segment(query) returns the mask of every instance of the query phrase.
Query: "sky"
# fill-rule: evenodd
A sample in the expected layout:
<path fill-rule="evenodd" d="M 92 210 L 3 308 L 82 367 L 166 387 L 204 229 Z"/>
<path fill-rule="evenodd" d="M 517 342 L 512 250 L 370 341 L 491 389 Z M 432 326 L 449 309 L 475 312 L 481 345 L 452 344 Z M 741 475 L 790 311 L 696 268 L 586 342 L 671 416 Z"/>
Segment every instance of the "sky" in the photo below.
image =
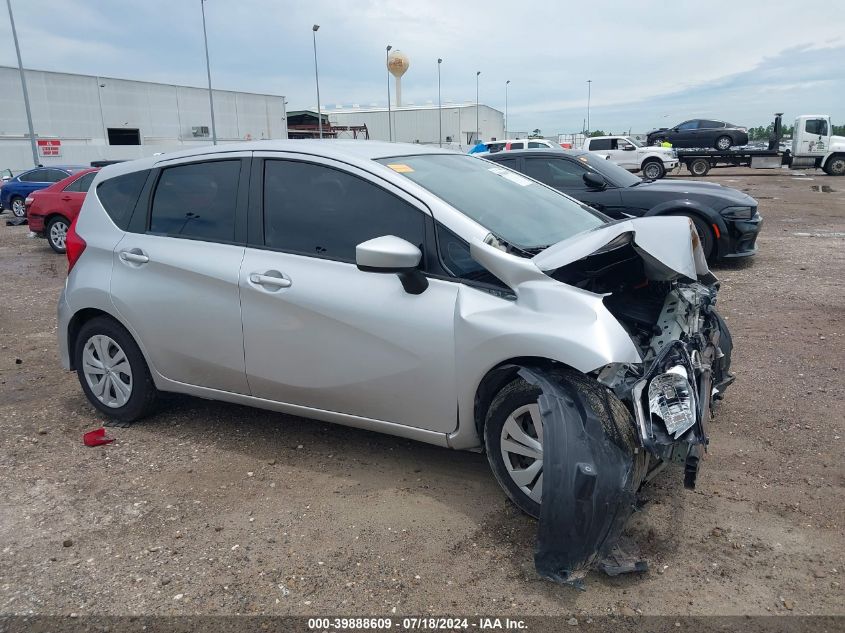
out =
<path fill-rule="evenodd" d="M 690 2 L 530 0 L 420 0 L 404 3 L 368 0 L 205 0 L 213 84 L 215 88 L 286 95 L 289 110 L 316 108 L 312 24 L 320 24 L 317 40 L 322 107 L 387 104 L 386 44 L 405 53 L 411 61 L 402 85 L 404 103 L 437 103 L 437 57 L 441 57 L 442 102 L 475 101 L 477 71 L 480 102 L 505 111 L 505 82 L 509 79 L 508 102 L 509 130 L 528 132 L 539 128 L 545 136 L 582 130 L 587 113 L 587 81 L 591 79 L 590 128 L 612 132 L 641 132 L 698 117 L 722 119 L 744 126 L 767 125 L 775 112 L 785 112 L 786 122 L 800 114 L 831 114 L 835 123 L 845 123 L 845 2 L 839 0 L 758 0 Z M 207 82 L 199 0 L 11 0 L 25 68 L 202 86 Z M 0 4 L 0 65 L 17 65 L 7 12 Z"/>

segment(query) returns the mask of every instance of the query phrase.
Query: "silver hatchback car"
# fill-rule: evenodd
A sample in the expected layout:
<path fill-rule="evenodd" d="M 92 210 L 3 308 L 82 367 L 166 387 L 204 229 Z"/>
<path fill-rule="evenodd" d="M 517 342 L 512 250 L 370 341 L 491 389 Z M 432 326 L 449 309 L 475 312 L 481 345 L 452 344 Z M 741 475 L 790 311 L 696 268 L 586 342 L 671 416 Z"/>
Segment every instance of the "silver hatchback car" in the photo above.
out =
<path fill-rule="evenodd" d="M 625 472 L 610 475 L 616 486 L 635 491 L 649 472 L 672 460 L 686 465 L 687 484 L 694 482 L 700 449 L 706 444 L 711 401 L 729 384 L 730 337 L 714 308 L 718 283 L 708 269 L 687 218 L 655 217 L 612 222 L 596 211 L 527 177 L 480 158 L 412 145 L 351 141 L 270 141 L 205 148 L 109 166 L 100 171 L 66 240 L 70 271 L 57 308 L 62 366 L 76 371 L 87 398 L 102 413 L 127 422 L 151 413 L 161 390 L 254 406 L 392 434 L 455 449 L 486 450 L 494 475 L 514 502 L 530 515 L 539 516 L 542 498 L 570 484 L 544 482 L 548 424 L 590 436 L 571 463 L 596 465 L 602 441 L 624 452 Z M 574 413 L 558 414 L 541 396 L 560 388 L 576 405 Z"/>

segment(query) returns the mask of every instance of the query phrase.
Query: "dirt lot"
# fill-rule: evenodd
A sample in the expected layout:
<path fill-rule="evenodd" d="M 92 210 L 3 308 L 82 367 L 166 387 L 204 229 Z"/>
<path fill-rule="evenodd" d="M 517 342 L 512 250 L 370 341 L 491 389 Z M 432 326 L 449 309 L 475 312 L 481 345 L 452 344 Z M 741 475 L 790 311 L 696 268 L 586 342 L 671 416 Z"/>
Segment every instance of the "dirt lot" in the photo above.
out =
<path fill-rule="evenodd" d="M 532 565 L 535 523 L 515 510 L 496 485 L 483 455 L 455 452 L 390 437 L 267 412 L 182 397 L 169 397 L 165 412 L 128 428 L 111 429 L 118 441 L 96 450 L 82 446 L 81 435 L 104 421 L 87 404 L 75 376 L 59 369 L 55 340 L 55 304 L 67 263 L 41 240 L 28 239 L 26 227 L 0 228 L 0 613 L 92 614 L 251 613 L 280 614 L 608 614 L 843 614 L 845 503 L 843 461 L 845 404 L 845 179 L 739 169 L 714 171 L 708 180 L 739 188 L 758 198 L 766 221 L 755 261 L 717 267 L 723 286 L 719 305 L 735 336 L 734 369 L 738 377 L 712 426 L 712 443 L 695 491 L 684 491 L 679 470 L 664 472 L 645 492 L 650 501 L 628 528 L 651 563 L 650 573 L 616 579 L 590 574 L 585 593 L 538 579 Z"/>

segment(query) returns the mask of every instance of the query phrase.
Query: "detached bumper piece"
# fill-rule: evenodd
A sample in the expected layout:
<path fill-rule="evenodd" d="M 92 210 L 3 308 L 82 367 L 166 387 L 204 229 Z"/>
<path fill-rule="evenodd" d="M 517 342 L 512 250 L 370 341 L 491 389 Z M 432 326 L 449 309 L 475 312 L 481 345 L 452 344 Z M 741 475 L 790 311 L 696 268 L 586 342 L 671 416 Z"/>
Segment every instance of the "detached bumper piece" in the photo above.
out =
<path fill-rule="evenodd" d="M 596 402 L 602 398 L 595 392 L 569 389 L 541 370 L 521 369 L 520 376 L 541 390 L 538 403 L 543 420 L 543 495 L 534 557 L 536 570 L 544 578 L 583 589 L 583 577 L 594 566 L 611 575 L 648 569 L 646 563 L 626 555 L 615 546 L 628 519 L 635 509 L 636 493 L 645 471 L 644 454 L 631 442 L 630 418 L 619 414 L 608 401 Z"/>

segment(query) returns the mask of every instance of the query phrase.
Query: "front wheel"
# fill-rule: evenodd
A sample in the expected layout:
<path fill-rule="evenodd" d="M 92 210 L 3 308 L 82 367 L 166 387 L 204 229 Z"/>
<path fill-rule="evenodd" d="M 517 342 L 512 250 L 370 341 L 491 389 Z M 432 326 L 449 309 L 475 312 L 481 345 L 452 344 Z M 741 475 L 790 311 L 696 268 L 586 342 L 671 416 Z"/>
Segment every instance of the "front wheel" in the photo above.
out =
<path fill-rule="evenodd" d="M 14 196 L 10 201 L 11 210 L 14 216 L 18 218 L 23 218 L 26 214 L 25 201 L 22 197 L 18 196 Z"/>
<path fill-rule="evenodd" d="M 703 250 L 706 259 L 710 262 L 715 250 L 715 235 L 711 227 L 697 215 L 685 213 L 679 214 L 680 215 L 688 218 L 693 222 Z"/>
<path fill-rule="evenodd" d="M 653 160 L 645 163 L 643 167 L 643 174 L 647 180 L 656 180 L 664 177 L 665 173 L 665 167 L 661 161 Z"/>
<path fill-rule="evenodd" d="M 828 175 L 835 176 L 841 176 L 845 175 L 845 155 L 837 155 L 829 159 L 824 168 L 824 170 Z"/>
<path fill-rule="evenodd" d="M 46 232 L 48 241 L 51 247 L 56 253 L 63 254 L 66 252 L 66 238 L 69 227 L 68 220 L 60 216 L 56 216 L 49 221 L 46 227 Z"/>
<path fill-rule="evenodd" d="M 517 507 L 532 517 L 539 518 L 543 494 L 544 421 L 537 402 L 542 390 L 519 376 L 502 388 L 493 400 L 487 413 L 484 429 L 485 445 L 489 464 L 497 481 Z M 565 425 L 565 434 L 582 435 L 586 426 L 601 419 L 601 430 L 595 429 L 595 434 L 603 436 L 604 440 L 622 444 L 633 460 L 636 444 L 633 419 L 624 404 L 606 388 L 591 378 L 570 370 L 556 370 L 542 373 L 547 378 L 575 397 L 582 405 L 576 415 L 552 419 L 555 424 Z M 627 483 L 635 489 L 639 484 L 639 475 L 636 480 Z M 549 455 L 553 463 L 560 460 L 561 456 Z"/>
<path fill-rule="evenodd" d="M 82 326 L 75 342 L 74 362 L 81 386 L 91 404 L 101 412 L 122 422 L 131 422 L 146 416 L 153 410 L 158 393 L 140 349 L 126 329 L 109 317 L 96 317 Z"/>
<path fill-rule="evenodd" d="M 731 137 L 724 135 L 717 138 L 715 144 L 715 148 L 721 151 L 725 151 L 729 150 L 733 143 Z"/>

